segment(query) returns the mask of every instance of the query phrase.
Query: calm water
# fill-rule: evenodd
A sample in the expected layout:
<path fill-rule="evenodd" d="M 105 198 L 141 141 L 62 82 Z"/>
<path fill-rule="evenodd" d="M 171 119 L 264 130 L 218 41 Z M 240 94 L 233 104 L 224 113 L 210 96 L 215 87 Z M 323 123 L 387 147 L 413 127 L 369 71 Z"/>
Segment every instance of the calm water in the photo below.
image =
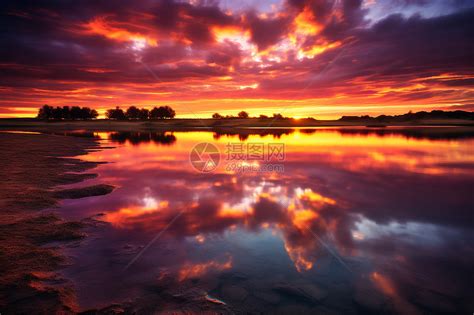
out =
<path fill-rule="evenodd" d="M 109 149 L 89 154 L 85 160 L 111 162 L 97 167 L 98 178 L 88 182 L 110 183 L 119 187 L 108 196 L 65 201 L 59 211 L 67 218 L 75 219 L 93 216 L 108 223 L 90 230 L 88 239 L 78 247 L 67 249 L 73 264 L 63 272 L 75 281 L 81 308 L 86 309 L 135 298 L 158 288 L 172 292 L 182 292 L 191 288 L 199 295 L 220 300 L 237 312 L 331 312 L 348 314 L 373 312 L 402 313 L 474 312 L 473 275 L 474 253 L 474 132 L 444 128 L 382 129 L 356 129 L 268 130 L 249 130 L 240 134 L 204 132 L 144 133 L 95 133 Z M 251 144 L 267 146 L 276 143 L 284 145 L 284 160 L 272 161 L 285 168 L 274 172 L 238 171 L 228 169 L 230 144 L 234 150 Z M 195 170 L 190 162 L 190 152 L 195 145 L 202 142 L 214 143 L 220 152 L 220 163 L 213 172 L 203 173 Z M 245 160 L 252 166 L 261 166 L 265 161 Z"/>

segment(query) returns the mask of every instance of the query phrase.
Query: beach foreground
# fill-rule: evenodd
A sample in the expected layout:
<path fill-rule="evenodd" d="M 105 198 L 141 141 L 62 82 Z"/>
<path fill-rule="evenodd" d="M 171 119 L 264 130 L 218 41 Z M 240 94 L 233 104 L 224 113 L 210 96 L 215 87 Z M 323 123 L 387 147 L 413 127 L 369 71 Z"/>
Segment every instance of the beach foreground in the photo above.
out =
<path fill-rule="evenodd" d="M 76 309 L 74 293 L 70 282 L 58 273 L 58 269 L 68 263 L 68 259 L 62 254 L 61 247 L 71 246 L 85 237 L 83 226 L 94 224 L 93 220 L 86 219 L 79 221 L 66 221 L 51 210 L 57 206 L 59 199 L 70 198 L 71 193 L 82 194 L 83 197 L 103 194 L 111 191 L 113 186 L 92 186 L 63 191 L 58 186 L 76 183 L 95 177 L 96 174 L 85 172 L 95 167 L 98 163 L 82 161 L 76 157 L 98 149 L 98 143 L 93 139 L 82 139 L 69 137 L 37 134 L 28 134 L 0 133 L 0 159 L 3 163 L 0 173 L 3 183 L 0 193 L 0 223 L 1 281 L 0 300 L 2 313 L 46 313 L 71 312 Z M 43 212 L 44 208 L 51 211 Z"/>

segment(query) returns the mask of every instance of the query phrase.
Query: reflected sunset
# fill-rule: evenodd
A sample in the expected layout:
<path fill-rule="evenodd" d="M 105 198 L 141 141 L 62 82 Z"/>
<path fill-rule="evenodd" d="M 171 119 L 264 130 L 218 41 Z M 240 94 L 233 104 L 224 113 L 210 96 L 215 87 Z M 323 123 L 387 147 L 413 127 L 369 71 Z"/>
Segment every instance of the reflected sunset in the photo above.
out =
<path fill-rule="evenodd" d="M 76 257 L 83 251 L 97 251 L 102 244 L 132 247 L 151 239 L 159 231 L 166 230 L 166 234 L 130 268 L 130 272 L 141 274 L 156 272 L 183 282 L 200 279 L 213 297 L 229 302 L 220 290 L 212 289 L 216 281 L 227 273 L 262 274 L 264 266 L 279 273 L 283 282 L 288 277 L 313 279 L 332 270 L 357 287 L 380 295 L 381 304 L 384 299 L 394 301 L 395 312 L 420 311 L 418 306 L 409 301 L 412 291 L 402 292 L 401 288 L 409 285 L 407 278 L 422 273 L 428 276 L 431 271 L 419 271 L 424 267 L 416 261 L 416 250 L 429 252 L 433 255 L 442 255 L 445 246 L 452 246 L 462 252 L 468 249 L 454 240 L 455 235 L 471 238 L 472 234 L 467 228 L 472 223 L 470 191 L 472 187 L 473 139 L 457 139 L 455 130 L 434 127 L 420 138 L 415 128 L 375 129 L 367 133 L 365 129 L 326 129 L 270 131 L 262 135 L 259 130 L 238 135 L 218 135 L 212 132 L 174 132 L 165 134 L 176 138 L 172 144 L 151 140 L 164 138 L 146 133 L 98 133 L 105 146 L 115 147 L 86 155 L 86 160 L 110 162 L 98 167 L 98 181 L 114 183 L 119 188 L 110 195 L 92 199 L 87 204 L 70 200 L 64 203 L 68 217 L 101 214 L 102 220 L 110 223 L 112 230 L 101 243 L 92 242 L 84 248 L 72 251 Z M 285 173 L 241 173 L 225 170 L 225 150 L 229 143 L 271 143 L 276 141 L 285 143 Z M 208 174 L 198 173 L 189 162 L 189 148 L 202 141 L 210 141 L 220 149 L 222 161 L 217 170 Z M 79 296 L 80 301 L 94 301 L 85 286 Z M 173 261 L 167 264 L 167 245 L 173 243 Z M 461 290 L 467 284 L 459 280 L 453 290 Z M 272 257 L 279 257 L 279 263 L 268 267 Z M 456 215 L 446 213 L 441 209 L 456 209 Z M 441 273 L 445 266 L 432 266 Z M 396 241 L 400 244 L 395 249 L 390 244 Z M 440 283 L 431 283 L 438 291 Z M 394 272 L 403 266 L 403 273 Z M 179 214 L 175 223 L 168 224 Z M 442 131 L 444 139 L 437 139 Z"/>

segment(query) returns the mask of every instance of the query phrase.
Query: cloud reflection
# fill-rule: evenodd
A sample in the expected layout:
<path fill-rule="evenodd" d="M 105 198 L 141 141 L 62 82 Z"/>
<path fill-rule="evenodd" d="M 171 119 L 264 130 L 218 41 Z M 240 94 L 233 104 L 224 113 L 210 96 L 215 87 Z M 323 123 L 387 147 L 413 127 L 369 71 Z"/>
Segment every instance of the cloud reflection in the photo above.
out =
<path fill-rule="evenodd" d="M 176 252 L 182 250 L 178 244 L 192 240 L 192 246 L 207 248 L 215 246 L 218 254 L 213 254 L 205 260 L 187 255 L 177 263 L 177 279 L 184 280 L 202 276 L 212 270 L 219 272 L 238 268 L 240 259 L 230 248 L 215 245 L 218 239 L 226 238 L 232 230 L 250 236 L 267 231 L 281 239 L 283 249 L 298 273 L 308 275 L 319 270 L 326 254 L 314 234 L 328 241 L 333 248 L 361 275 L 366 275 L 378 290 L 401 306 L 398 312 L 416 309 L 407 299 L 421 283 L 437 294 L 449 294 L 453 296 L 469 296 L 463 292 L 469 285 L 463 274 L 468 274 L 470 258 L 461 261 L 457 258 L 472 252 L 472 202 L 474 175 L 458 165 L 473 165 L 473 148 L 471 139 L 430 140 L 393 133 L 381 134 L 360 134 L 329 130 L 306 133 L 298 130 L 280 137 L 286 148 L 285 172 L 277 175 L 270 173 L 228 173 L 219 168 L 213 173 L 206 174 L 196 173 L 188 164 L 188 150 L 197 142 L 211 140 L 221 149 L 230 140 L 225 137 L 217 139 L 210 133 L 175 133 L 176 141 L 172 146 L 166 147 L 145 141 L 133 145 L 126 142 L 114 149 L 91 153 L 88 159 L 115 162 L 102 165 L 98 168 L 101 180 L 115 182 L 120 186 L 114 193 L 96 200 L 87 210 L 91 213 L 104 212 L 106 221 L 110 222 L 116 233 L 135 239 L 146 240 L 164 228 L 181 211 L 181 216 L 166 232 L 167 239 L 173 239 Z M 275 141 L 271 135 L 249 134 L 247 141 Z M 371 262 L 370 272 L 357 265 L 359 261 Z M 434 274 L 443 275 L 434 279 Z"/>

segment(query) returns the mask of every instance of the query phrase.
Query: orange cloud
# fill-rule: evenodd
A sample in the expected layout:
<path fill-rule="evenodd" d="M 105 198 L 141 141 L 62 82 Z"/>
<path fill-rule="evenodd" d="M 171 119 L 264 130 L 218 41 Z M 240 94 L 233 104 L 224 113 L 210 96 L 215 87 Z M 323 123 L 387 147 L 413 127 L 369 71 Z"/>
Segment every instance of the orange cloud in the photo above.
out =
<path fill-rule="evenodd" d="M 129 31 L 125 28 L 116 27 L 104 17 L 98 17 L 82 26 L 86 29 L 85 34 L 94 34 L 101 35 L 107 38 L 123 42 L 129 42 L 132 44 L 132 48 L 137 49 L 143 49 L 146 45 L 153 46 L 157 46 L 158 42 L 156 38 L 151 37 L 147 35 Z"/>
<path fill-rule="evenodd" d="M 205 263 L 191 264 L 184 264 L 181 268 L 178 273 L 178 280 L 181 281 L 192 278 L 199 277 L 211 271 L 220 271 L 232 268 L 232 258 L 230 257 L 224 262 L 220 262 L 212 260 Z"/>

